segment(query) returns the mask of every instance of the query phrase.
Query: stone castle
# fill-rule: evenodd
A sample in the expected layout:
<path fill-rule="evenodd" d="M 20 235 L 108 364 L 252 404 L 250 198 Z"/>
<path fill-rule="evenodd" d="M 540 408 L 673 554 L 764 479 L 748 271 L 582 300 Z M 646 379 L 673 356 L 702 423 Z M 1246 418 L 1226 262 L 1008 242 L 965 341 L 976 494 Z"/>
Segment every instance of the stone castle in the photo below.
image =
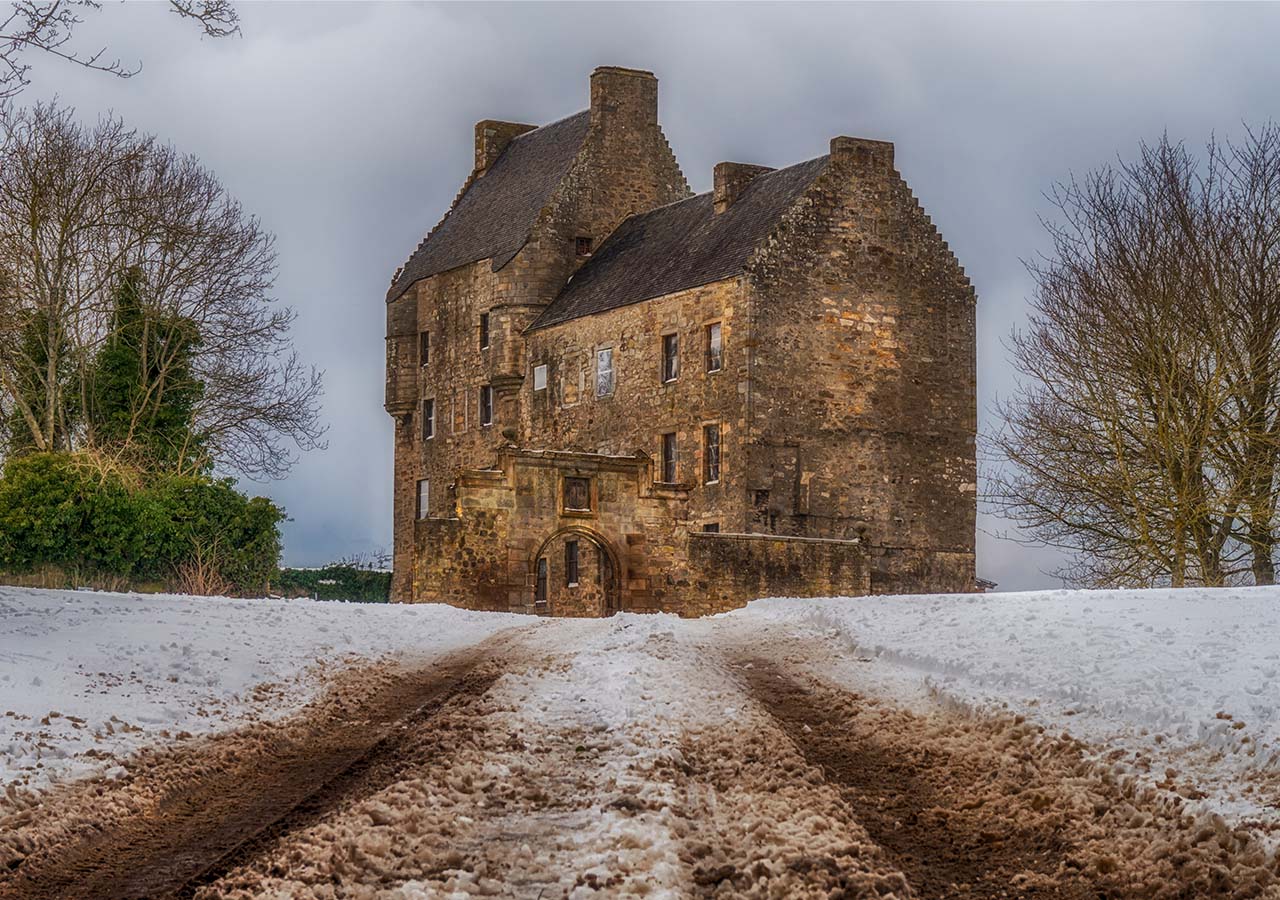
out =
<path fill-rule="evenodd" d="M 657 78 L 645 71 L 603 67 L 591 73 L 589 109 L 544 126 L 485 120 L 475 126 L 475 167 L 448 212 L 395 275 L 387 297 L 386 408 L 395 422 L 393 599 L 555 615 L 599 616 L 622 610 L 704 614 L 739 606 L 756 597 L 973 590 L 976 495 L 975 293 L 963 270 L 896 170 L 892 143 L 834 137 L 828 154 L 781 169 L 727 162 L 714 166 L 714 190 L 693 197 L 657 120 Z"/>

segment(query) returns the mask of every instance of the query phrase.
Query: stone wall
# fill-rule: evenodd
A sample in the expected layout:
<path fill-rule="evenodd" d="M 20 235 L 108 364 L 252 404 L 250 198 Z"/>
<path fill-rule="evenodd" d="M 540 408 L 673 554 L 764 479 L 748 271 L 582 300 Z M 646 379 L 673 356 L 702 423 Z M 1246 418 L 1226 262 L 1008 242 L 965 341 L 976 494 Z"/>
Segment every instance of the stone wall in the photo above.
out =
<path fill-rule="evenodd" d="M 972 590 L 976 495 L 975 296 L 961 268 L 893 166 L 892 144 L 836 138 L 830 164 L 748 267 L 752 336 L 758 351 L 753 361 L 750 401 L 751 458 L 748 489 L 765 504 L 756 519 L 786 534 L 863 539 L 866 543 L 944 555 L 947 565 L 914 564 L 895 576 L 885 558 L 872 587 L 938 590 L 941 584 L 908 576 L 945 568 L 947 589 Z"/>
<path fill-rule="evenodd" d="M 688 536 L 689 569 L 696 573 L 686 602 L 680 611 L 684 615 L 705 615 L 740 607 L 753 599 L 769 597 L 856 596 L 867 595 L 871 588 L 866 551 L 859 542 L 751 534 L 708 534 L 695 532 Z"/>
<path fill-rule="evenodd" d="M 741 290 L 740 279 L 730 279 L 532 332 L 527 336 L 529 373 L 521 387 L 522 438 L 532 445 L 628 456 L 643 453 L 659 465 L 662 433 L 677 434 L 677 483 L 689 489 L 691 522 L 697 530 L 713 522 L 723 531 L 747 531 L 744 434 L 746 422 L 742 399 L 747 377 L 747 334 L 738 328 Z M 721 430 L 721 474 L 718 484 L 703 484 L 703 425 L 718 424 Z M 705 329 L 713 321 L 721 324 L 722 362 L 720 371 L 707 373 L 704 358 Z M 613 349 L 614 389 L 608 397 L 596 395 L 597 350 L 607 347 Z M 671 333 L 678 336 L 679 370 L 676 380 L 663 381 L 663 338 Z M 534 391 L 531 367 L 541 363 L 548 366 L 547 388 Z"/>

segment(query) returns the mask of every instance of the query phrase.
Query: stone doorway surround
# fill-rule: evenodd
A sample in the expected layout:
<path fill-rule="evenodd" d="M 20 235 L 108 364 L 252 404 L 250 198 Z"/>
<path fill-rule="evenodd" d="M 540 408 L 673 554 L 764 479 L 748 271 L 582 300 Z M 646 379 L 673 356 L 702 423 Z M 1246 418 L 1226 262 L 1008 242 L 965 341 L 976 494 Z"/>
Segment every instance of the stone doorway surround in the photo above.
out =
<path fill-rule="evenodd" d="M 572 525 L 558 528 L 539 545 L 529 561 L 530 583 L 535 585 L 533 601 L 534 611 L 540 615 L 605 617 L 622 610 L 619 560 L 615 549 L 604 535 L 583 525 Z M 566 544 L 577 541 L 578 580 L 570 584 L 566 571 Z M 541 560 L 545 574 L 545 603 L 538 603 L 537 588 Z"/>

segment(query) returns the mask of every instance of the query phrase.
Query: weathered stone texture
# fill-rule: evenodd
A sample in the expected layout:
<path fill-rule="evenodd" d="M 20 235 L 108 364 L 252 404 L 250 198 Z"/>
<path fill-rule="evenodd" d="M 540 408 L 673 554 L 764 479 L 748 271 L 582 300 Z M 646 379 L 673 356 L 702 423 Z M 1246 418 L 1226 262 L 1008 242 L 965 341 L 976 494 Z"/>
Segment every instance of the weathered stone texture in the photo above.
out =
<path fill-rule="evenodd" d="M 467 186 L 495 172 L 486 197 L 519 174 L 503 153 L 517 145 L 522 165 L 542 166 L 538 140 L 554 147 L 545 163 L 565 166 L 556 184 L 534 172 L 547 197 L 517 249 L 434 272 L 429 264 L 445 255 L 426 239 L 394 285 L 387 309 L 387 410 L 395 419 L 394 599 L 558 615 L 604 615 L 619 609 L 701 614 L 738 606 L 755 596 L 973 589 L 976 396 L 974 353 L 975 296 L 967 278 L 893 166 L 892 144 L 848 138 L 833 139 L 830 155 L 781 171 L 725 162 L 716 168 L 714 197 L 693 198 L 657 122 L 657 81 L 648 73 L 603 67 L 592 74 L 589 110 L 547 131 L 487 120 L 476 126 L 476 165 Z M 625 256 L 643 252 L 648 228 L 704 229 L 698 266 L 670 267 L 669 287 L 653 295 L 609 290 L 605 265 L 638 258 L 660 286 L 668 259 Z M 594 291 L 586 311 L 554 303 L 581 267 Z M 706 484 L 703 431 L 708 424 L 720 428 L 720 478 Z M 662 482 L 662 434 L 675 433 L 678 459 L 673 483 Z M 591 485 L 589 509 L 566 508 L 566 478 Z M 721 336 L 721 368 L 707 371 L 707 328 L 715 323 Z M 664 379 L 664 338 L 678 336 L 678 376 Z M 613 390 L 597 391 L 599 350 L 612 353 Z M 455 226 L 449 233 L 448 259 L 472 259 Z M 577 543 L 579 578 L 571 585 L 565 569 L 567 543 Z M 493 424 L 481 423 L 481 389 L 492 389 Z M 423 434 L 423 401 L 434 401 L 434 435 Z M 545 603 L 538 603 L 538 559 L 546 561 Z M 431 483 L 428 508 L 418 510 L 418 480 Z M 666 232 L 661 246 L 679 251 L 682 232 Z M 546 387 L 535 390 L 534 371 L 545 365 Z M 430 335 L 430 361 L 420 360 L 424 332 Z M 481 315 L 488 316 L 488 346 L 481 346 Z"/>

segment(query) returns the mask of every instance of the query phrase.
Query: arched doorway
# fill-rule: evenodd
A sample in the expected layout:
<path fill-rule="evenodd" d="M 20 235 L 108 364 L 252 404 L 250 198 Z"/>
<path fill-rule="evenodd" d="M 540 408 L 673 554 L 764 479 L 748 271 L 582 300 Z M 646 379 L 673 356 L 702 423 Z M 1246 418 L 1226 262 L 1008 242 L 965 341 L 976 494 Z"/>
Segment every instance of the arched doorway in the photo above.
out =
<path fill-rule="evenodd" d="M 572 527 L 559 530 L 546 539 L 535 553 L 530 564 L 533 577 L 535 610 L 546 615 L 595 617 L 611 615 L 620 609 L 620 587 L 617 559 L 607 540 L 584 528 Z"/>

